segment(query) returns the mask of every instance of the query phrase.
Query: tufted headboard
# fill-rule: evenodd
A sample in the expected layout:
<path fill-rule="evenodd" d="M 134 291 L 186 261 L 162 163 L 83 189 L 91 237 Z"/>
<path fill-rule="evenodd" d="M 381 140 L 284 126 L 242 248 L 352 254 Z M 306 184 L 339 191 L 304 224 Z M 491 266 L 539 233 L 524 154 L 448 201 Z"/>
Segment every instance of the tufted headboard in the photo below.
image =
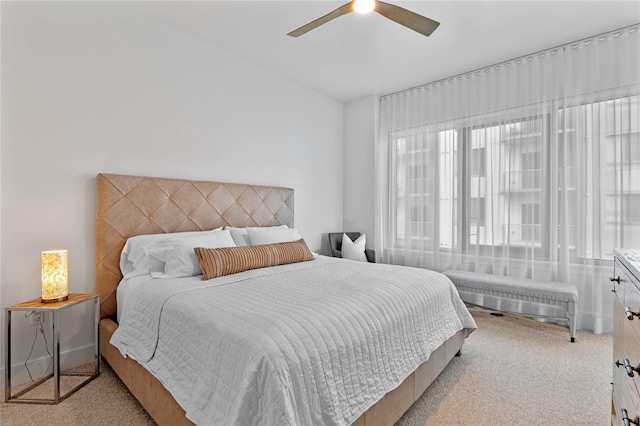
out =
<path fill-rule="evenodd" d="M 201 230 L 207 230 L 226 225 L 237 227 L 286 225 L 294 227 L 294 189 L 288 188 L 187 180 L 107 174 L 98 174 L 96 178 L 96 287 L 101 300 L 100 319 L 116 316 L 116 289 L 122 277 L 119 266 L 120 254 L 127 239 L 135 235 L 166 233 Z"/>

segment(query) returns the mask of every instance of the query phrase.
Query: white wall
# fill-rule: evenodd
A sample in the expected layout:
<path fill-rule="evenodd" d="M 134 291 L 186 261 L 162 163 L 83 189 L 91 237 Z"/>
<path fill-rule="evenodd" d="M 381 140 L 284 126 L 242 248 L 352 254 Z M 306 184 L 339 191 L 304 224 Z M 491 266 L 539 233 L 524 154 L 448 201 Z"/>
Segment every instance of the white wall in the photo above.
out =
<path fill-rule="evenodd" d="M 95 175 L 101 172 L 286 186 L 295 188 L 296 225 L 312 250 L 320 250 L 322 234 L 343 227 L 342 163 L 343 151 L 343 104 L 305 88 L 189 36 L 136 16 L 116 2 L 2 2 L 2 79 L 1 204 L 1 303 L 3 307 L 39 296 L 40 251 L 60 247 L 70 250 L 70 292 L 94 292 Z M 64 322 L 63 344 L 72 349 L 87 346 L 91 338 L 81 325 L 90 318 L 75 314 Z M 14 363 L 23 362 L 33 337 L 25 319 L 14 320 Z M 5 327 L 3 315 L 1 326 L 4 343 Z"/>
<path fill-rule="evenodd" d="M 344 231 L 357 231 L 365 233 L 367 237 L 367 247 L 373 248 L 379 245 L 374 243 L 379 237 L 375 231 L 374 219 L 375 199 L 375 149 L 377 137 L 377 126 L 378 96 L 369 96 L 362 99 L 345 104 L 344 113 L 344 166 L 343 202 L 344 208 L 343 227 Z M 376 252 L 378 259 L 380 259 L 380 254 Z"/>

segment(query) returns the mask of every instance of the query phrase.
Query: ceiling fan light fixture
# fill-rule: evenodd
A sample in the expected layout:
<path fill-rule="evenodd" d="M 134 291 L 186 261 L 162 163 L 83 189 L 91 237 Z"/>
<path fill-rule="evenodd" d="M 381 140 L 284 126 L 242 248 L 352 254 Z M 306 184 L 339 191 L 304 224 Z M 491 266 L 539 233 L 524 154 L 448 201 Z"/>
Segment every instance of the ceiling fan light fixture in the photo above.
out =
<path fill-rule="evenodd" d="M 375 6 L 375 0 L 354 0 L 353 4 L 353 8 L 357 13 L 364 14 L 368 13 L 374 10 Z"/>
<path fill-rule="evenodd" d="M 298 37 L 330 21 L 353 11 L 360 13 L 367 13 L 374 11 L 378 13 L 384 17 L 426 36 L 430 36 L 433 31 L 441 24 L 431 19 L 408 10 L 401 7 L 378 0 L 351 0 L 331 12 L 288 33 L 287 35 L 293 37 Z"/>

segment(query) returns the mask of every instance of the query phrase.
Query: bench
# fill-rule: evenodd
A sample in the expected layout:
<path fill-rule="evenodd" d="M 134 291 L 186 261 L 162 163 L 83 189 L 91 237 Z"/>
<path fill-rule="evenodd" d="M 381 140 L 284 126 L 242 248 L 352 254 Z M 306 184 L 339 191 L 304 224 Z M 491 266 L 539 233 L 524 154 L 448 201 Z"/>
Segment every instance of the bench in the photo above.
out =
<path fill-rule="evenodd" d="M 575 342 L 576 322 L 576 308 L 578 301 L 578 294 L 577 287 L 571 284 L 555 282 L 548 282 L 463 271 L 449 270 L 443 272 L 454 284 L 464 302 L 502 312 L 516 313 L 526 316 L 568 320 L 571 342 Z"/>

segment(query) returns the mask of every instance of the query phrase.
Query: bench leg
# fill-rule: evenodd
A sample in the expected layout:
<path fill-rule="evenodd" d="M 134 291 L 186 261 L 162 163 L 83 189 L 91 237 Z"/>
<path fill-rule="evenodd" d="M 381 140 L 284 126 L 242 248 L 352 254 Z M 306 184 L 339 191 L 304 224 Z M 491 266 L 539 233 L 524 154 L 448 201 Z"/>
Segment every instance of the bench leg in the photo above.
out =
<path fill-rule="evenodd" d="M 575 342 L 576 324 L 576 304 L 572 302 L 569 302 L 568 307 L 568 316 L 569 322 L 570 336 L 571 342 Z"/>

